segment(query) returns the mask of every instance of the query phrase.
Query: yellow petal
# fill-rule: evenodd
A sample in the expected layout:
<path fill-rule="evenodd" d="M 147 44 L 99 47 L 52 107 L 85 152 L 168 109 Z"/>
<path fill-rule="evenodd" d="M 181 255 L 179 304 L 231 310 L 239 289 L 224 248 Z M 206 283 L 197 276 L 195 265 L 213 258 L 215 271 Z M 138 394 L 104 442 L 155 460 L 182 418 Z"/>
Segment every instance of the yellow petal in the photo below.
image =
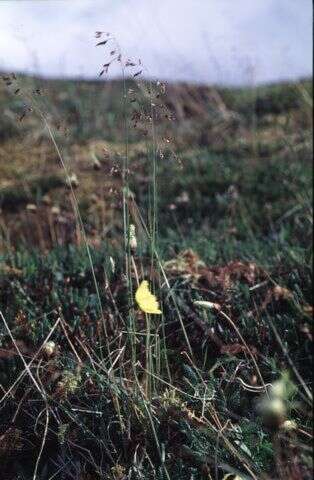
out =
<path fill-rule="evenodd" d="M 136 301 L 141 310 L 146 313 L 153 314 L 160 314 L 162 313 L 159 308 L 159 304 L 156 298 L 156 296 L 151 293 L 149 289 L 148 283 L 145 279 L 144 281 L 142 281 L 137 290 L 135 296 Z"/>

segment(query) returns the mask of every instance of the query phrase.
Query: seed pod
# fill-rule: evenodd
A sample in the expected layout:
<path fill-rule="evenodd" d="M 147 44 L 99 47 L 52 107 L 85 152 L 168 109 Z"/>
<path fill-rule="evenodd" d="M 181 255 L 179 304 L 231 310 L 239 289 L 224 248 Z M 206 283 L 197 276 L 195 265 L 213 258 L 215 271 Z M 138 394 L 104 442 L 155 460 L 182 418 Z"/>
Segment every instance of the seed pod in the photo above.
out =
<path fill-rule="evenodd" d="M 137 240 L 135 230 L 135 226 L 134 224 L 130 224 L 129 229 L 129 242 L 130 248 L 133 253 L 136 251 L 137 247 Z"/>
<path fill-rule="evenodd" d="M 37 210 L 37 208 L 35 204 L 27 204 L 26 209 L 27 211 L 31 213 L 35 213 Z"/>
<path fill-rule="evenodd" d="M 93 160 L 93 169 L 97 171 L 101 169 L 101 164 L 99 160 L 95 157 Z"/>
<path fill-rule="evenodd" d="M 295 421 L 291 420 L 285 420 L 280 427 L 283 430 L 287 432 L 289 432 L 293 431 L 297 429 L 297 425 Z"/>
<path fill-rule="evenodd" d="M 74 173 L 73 173 L 68 177 L 67 181 L 67 185 L 68 187 L 77 188 L 79 186 L 79 182 L 76 174 Z"/>
<path fill-rule="evenodd" d="M 51 204 L 51 197 L 47 194 L 46 194 L 42 197 L 42 201 L 46 206 L 47 204 L 47 206 Z"/>
<path fill-rule="evenodd" d="M 52 205 L 51 212 L 52 214 L 57 216 L 58 215 L 60 214 L 60 209 L 58 205 L 54 205 L 53 207 Z"/>
<path fill-rule="evenodd" d="M 285 404 L 283 400 L 277 397 L 271 398 L 264 398 L 259 404 L 258 409 L 261 414 L 263 422 L 268 427 L 277 429 L 285 422 L 287 413 Z"/>
<path fill-rule="evenodd" d="M 45 343 L 43 347 L 43 352 L 46 358 L 49 358 L 53 356 L 56 352 L 56 346 L 55 342 L 51 341 L 49 341 Z"/>

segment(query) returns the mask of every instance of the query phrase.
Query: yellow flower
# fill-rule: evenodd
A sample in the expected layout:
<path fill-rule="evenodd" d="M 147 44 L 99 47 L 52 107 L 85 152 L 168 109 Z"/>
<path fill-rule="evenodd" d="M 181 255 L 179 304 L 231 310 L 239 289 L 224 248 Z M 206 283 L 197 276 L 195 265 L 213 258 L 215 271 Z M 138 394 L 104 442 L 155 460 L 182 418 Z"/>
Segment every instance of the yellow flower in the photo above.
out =
<path fill-rule="evenodd" d="M 135 296 L 136 301 L 141 310 L 146 313 L 153 314 L 160 314 L 162 313 L 159 308 L 159 304 L 156 298 L 156 296 L 151 293 L 149 289 L 148 283 L 145 279 L 144 281 L 142 281 L 137 290 Z"/>

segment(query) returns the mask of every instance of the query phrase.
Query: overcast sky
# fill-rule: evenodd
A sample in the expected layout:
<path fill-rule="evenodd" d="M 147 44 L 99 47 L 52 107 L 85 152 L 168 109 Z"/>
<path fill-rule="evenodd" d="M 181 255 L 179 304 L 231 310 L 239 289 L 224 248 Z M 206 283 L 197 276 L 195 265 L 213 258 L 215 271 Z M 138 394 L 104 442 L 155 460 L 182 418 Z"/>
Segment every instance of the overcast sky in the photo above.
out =
<path fill-rule="evenodd" d="M 268 82 L 283 79 L 292 79 L 312 74 L 312 0 L 31 0 L 0 1 L 0 70 L 25 71 L 48 76 L 82 76 L 91 78 L 97 76 L 106 58 L 106 47 L 95 47 L 96 41 L 94 35 L 97 30 L 111 32 L 119 43 L 125 57 L 140 58 L 145 67 L 146 75 L 163 80 L 183 80 L 206 83 L 235 84 Z M 113 69 L 113 74 L 120 73 Z"/>

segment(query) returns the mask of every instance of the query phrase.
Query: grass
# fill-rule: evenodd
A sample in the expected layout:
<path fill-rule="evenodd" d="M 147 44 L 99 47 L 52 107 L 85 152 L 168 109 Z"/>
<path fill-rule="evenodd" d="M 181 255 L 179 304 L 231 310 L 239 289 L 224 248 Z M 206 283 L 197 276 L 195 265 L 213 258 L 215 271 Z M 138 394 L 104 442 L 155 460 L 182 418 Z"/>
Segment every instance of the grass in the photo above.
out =
<path fill-rule="evenodd" d="M 3 108 L 0 150 L 1 253 L 0 260 L 0 380 L 1 388 L 0 455 L 4 479 L 174 479 L 311 479 L 312 279 L 312 169 L 311 81 L 237 90 L 171 84 L 165 94 L 163 86 L 142 83 L 46 81 L 23 77 L 4 81 L 0 96 Z M 161 305 L 162 315 L 148 315 L 138 309 L 133 297 L 139 280 L 148 279 Z M 67 173 L 60 166 L 57 153 L 39 115 L 29 110 L 20 122 L 26 98 L 48 121 Z M 130 224 L 135 231 L 136 243 L 129 241 Z M 195 301 L 211 302 L 201 307 Z"/>

